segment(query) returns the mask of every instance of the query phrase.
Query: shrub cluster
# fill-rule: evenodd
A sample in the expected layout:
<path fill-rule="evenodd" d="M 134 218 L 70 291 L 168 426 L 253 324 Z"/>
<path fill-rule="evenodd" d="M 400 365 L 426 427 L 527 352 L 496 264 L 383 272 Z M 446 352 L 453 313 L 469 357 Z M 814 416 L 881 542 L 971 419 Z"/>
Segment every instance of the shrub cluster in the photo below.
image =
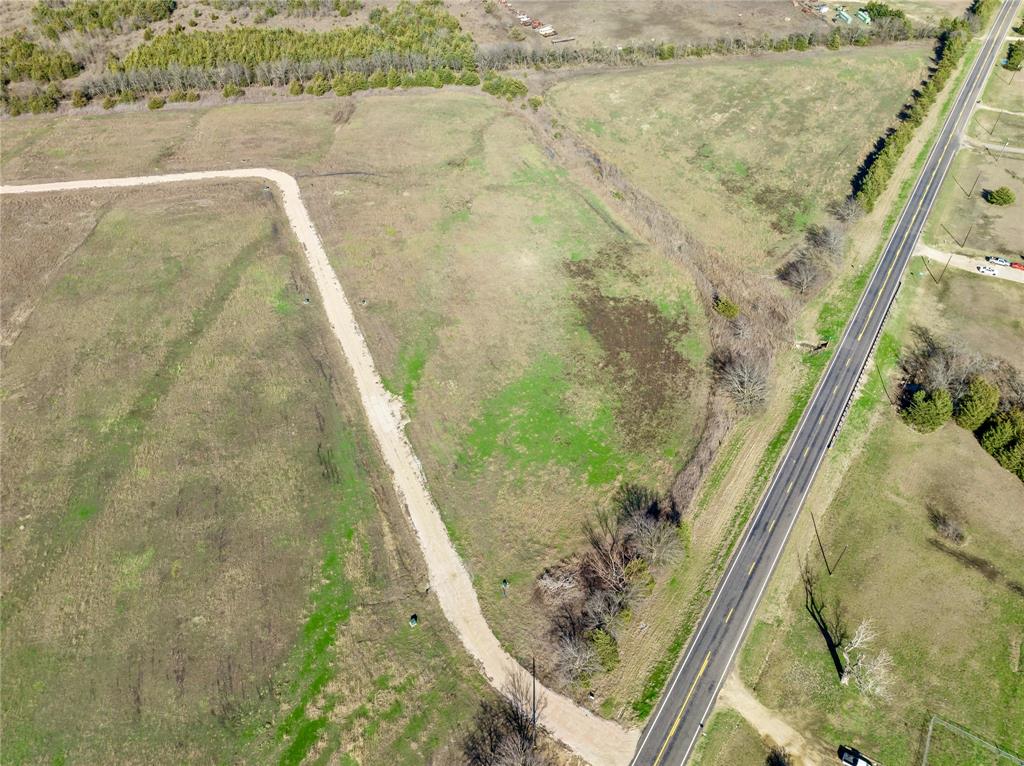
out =
<path fill-rule="evenodd" d="M 736 319 L 740 314 L 740 309 L 738 305 L 729 298 L 723 295 L 717 295 L 714 299 L 714 308 L 718 313 L 727 319 Z"/>
<path fill-rule="evenodd" d="M 1013 71 L 1020 71 L 1024 65 L 1024 41 L 1016 40 L 1009 43 L 1007 54 L 1007 61 L 1004 68 Z"/>
<path fill-rule="evenodd" d="M 520 80 L 510 77 L 506 77 L 498 75 L 492 70 L 488 70 L 484 75 L 482 89 L 485 92 L 499 98 L 504 98 L 511 100 L 514 98 L 526 96 L 528 91 L 526 84 Z"/>
<path fill-rule="evenodd" d="M 43 35 L 56 40 L 61 33 L 73 30 L 81 32 L 122 29 L 139 29 L 153 22 L 169 18 L 176 7 L 176 0 L 73 0 L 69 3 L 39 0 L 32 9 L 33 22 Z"/>
<path fill-rule="evenodd" d="M 1024 482 L 1024 409 L 1016 408 L 996 415 L 988 420 L 982 428 L 975 432 L 984 449 L 997 460 L 1002 467 L 1014 473 Z"/>
<path fill-rule="evenodd" d="M 881 2 L 869 2 L 862 9 L 868 13 L 874 23 L 882 19 L 892 19 L 901 24 L 908 34 L 912 27 L 911 23 L 904 11 Z"/>
<path fill-rule="evenodd" d="M 902 364 L 910 385 L 906 389 L 913 392 L 904 402 L 901 414 L 907 423 L 921 432 L 933 432 L 952 418 L 960 426 L 974 433 L 982 447 L 1005 468 L 1024 480 L 1024 387 L 1017 372 L 1005 364 L 1002 368 L 991 360 L 969 351 L 959 344 L 940 341 L 925 330 L 917 328 L 917 344 L 903 356 Z M 1002 377 L 1003 388 L 989 379 Z"/>
<path fill-rule="evenodd" d="M 992 190 L 985 190 L 984 197 L 988 203 L 999 206 L 1006 206 L 1011 205 L 1016 201 L 1016 197 L 1010 187 L 1002 186 Z"/>
<path fill-rule="evenodd" d="M 621 617 L 638 595 L 648 591 L 653 584 L 652 569 L 678 556 L 681 548 L 678 532 L 679 515 L 671 504 L 643 486 L 625 484 L 616 492 L 610 508 L 602 511 L 584 525 L 587 548 L 583 553 L 549 568 L 537 579 L 537 593 L 551 617 L 550 639 L 556 672 L 563 684 L 571 685 L 602 669 L 609 670 L 619 662 L 619 652 L 616 638 Z"/>
<path fill-rule="evenodd" d="M 457 20 L 445 10 L 441 0 L 423 0 L 417 3 L 401 0 L 393 10 L 380 6 L 371 12 L 369 24 L 320 32 L 305 32 L 289 29 L 244 28 L 186 33 L 170 31 L 143 43 L 128 53 L 120 67 L 126 70 L 166 68 L 172 65 L 209 68 L 236 65 L 253 68 L 262 63 L 284 60 L 303 62 L 365 58 L 382 53 L 423 56 L 426 66 L 473 67 L 475 46 L 470 36 L 462 31 Z"/>
<path fill-rule="evenodd" d="M 29 97 L 23 97 L 13 94 L 6 94 L 4 98 L 7 111 L 12 117 L 28 112 L 35 114 L 57 111 L 63 94 L 56 83 L 51 82 L 45 89 L 37 88 Z"/>
<path fill-rule="evenodd" d="M 30 79 L 40 82 L 58 81 L 76 74 L 80 70 L 68 53 L 62 50 L 50 51 L 28 40 L 23 31 L 16 31 L 12 34 L 0 37 L 0 79 L 4 83 L 26 79 Z"/>

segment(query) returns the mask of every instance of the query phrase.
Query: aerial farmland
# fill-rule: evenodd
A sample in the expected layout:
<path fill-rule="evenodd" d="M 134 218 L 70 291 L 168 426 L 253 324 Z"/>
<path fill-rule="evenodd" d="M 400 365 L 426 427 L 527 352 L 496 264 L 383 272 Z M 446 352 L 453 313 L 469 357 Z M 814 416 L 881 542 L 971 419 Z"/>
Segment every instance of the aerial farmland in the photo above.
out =
<path fill-rule="evenodd" d="M 549 2 L 530 0 L 36 0 L 0 10 L 3 115 L 0 119 L 0 582 L 2 763 L 561 764 L 830 764 L 853 752 L 866 763 L 989 764 L 1020 757 L 1021 562 L 1024 338 L 1016 310 L 1024 294 L 1017 55 L 1021 0 L 860 3 L 839 7 L 807 2 Z"/>

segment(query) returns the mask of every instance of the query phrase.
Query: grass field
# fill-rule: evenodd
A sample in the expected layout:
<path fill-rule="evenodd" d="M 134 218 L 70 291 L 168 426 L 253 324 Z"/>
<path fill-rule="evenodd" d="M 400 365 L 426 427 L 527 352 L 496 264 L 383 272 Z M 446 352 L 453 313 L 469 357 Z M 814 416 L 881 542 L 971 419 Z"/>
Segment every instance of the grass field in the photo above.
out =
<path fill-rule="evenodd" d="M 809 503 L 831 561 L 843 554 L 834 576 L 828 578 L 812 535 L 806 551 L 787 550 L 738 663 L 744 680 L 764 702 L 802 732 L 829 743 L 853 745 L 883 763 L 919 763 L 927 722 L 935 712 L 1012 751 L 1024 751 L 1024 688 L 1020 652 L 1024 628 L 1024 518 L 1015 510 L 1024 507 L 1024 486 L 985 454 L 972 435 L 951 423 L 926 436 L 905 427 L 882 397 L 865 444 L 838 478 L 839 490 L 826 508 Z M 959 273 L 947 274 L 940 289 L 921 278 L 905 286 L 897 327 L 906 335 L 915 324 L 924 324 L 941 336 L 959 335 L 975 348 L 1024 368 L 1024 326 L 1004 310 L 1020 298 L 1019 286 Z M 821 575 L 824 602 L 841 604 L 851 631 L 862 619 L 872 618 L 879 634 L 873 650 L 887 649 L 895 660 L 893 694 L 885 701 L 869 700 L 850 686 L 841 686 L 821 635 L 805 610 L 803 589 L 796 574 L 798 553 L 807 556 Z M 931 509 L 961 515 L 968 537 L 962 547 L 942 545 L 928 518 Z"/>
<path fill-rule="evenodd" d="M 913 87 L 923 76 L 929 50 L 919 44 L 857 50 L 682 63 L 662 68 L 572 79 L 551 89 L 546 97 L 558 116 L 679 218 L 682 224 L 729 263 L 762 272 L 773 272 L 809 223 L 820 217 L 824 207 L 849 193 L 851 177 L 874 142 L 892 122 Z"/>
<path fill-rule="evenodd" d="M 975 138 L 986 143 L 1002 146 L 1008 142 L 1010 147 L 1024 148 L 1024 115 L 1018 115 L 996 112 L 988 110 L 976 110 L 968 128 L 968 133 Z"/>
<path fill-rule="evenodd" d="M 476 581 L 484 611 L 499 637 L 523 657 L 540 650 L 546 623 L 533 605 L 533 581 L 545 567 L 582 546 L 581 523 L 624 477 L 662 488 L 688 457 L 699 432 L 707 389 L 705 323 L 684 273 L 629 237 L 601 204 L 550 165 L 521 122 L 480 98 L 452 95 L 362 101 L 326 161 L 337 167 L 362 167 L 368 174 L 305 179 L 303 184 L 341 279 L 355 300 L 357 313 L 388 388 L 404 399 L 411 415 L 410 434 L 450 530 Z M 368 158 L 362 148 L 387 129 L 395 136 L 388 151 Z M 502 597 L 501 579 L 511 582 L 508 598 Z M 459 125 L 459 140 L 451 140 L 451 125 Z"/>
<path fill-rule="evenodd" d="M 996 254 L 1019 257 L 1024 254 L 1024 165 L 1024 156 L 994 156 L 983 149 L 966 149 L 958 152 L 929 217 L 923 236 L 925 242 L 945 251 L 977 255 Z M 1015 192 L 1018 201 L 1014 204 L 1004 207 L 989 204 L 983 197 L 984 191 L 1006 186 Z M 977 185 L 970 197 L 968 195 L 976 181 Z"/>
<path fill-rule="evenodd" d="M 927 758 L 922 761 L 922 766 L 1016 766 L 1017 762 L 1003 753 L 993 750 L 993 746 L 988 746 L 953 728 L 945 726 L 936 720 L 928 746 Z"/>
<path fill-rule="evenodd" d="M 324 159 L 346 114 L 345 103 L 331 96 L 317 101 L 294 101 L 262 105 L 226 105 L 203 109 L 187 109 L 91 116 L 70 115 L 57 118 L 14 120 L 5 124 L 2 159 L 5 180 L 33 181 L 42 179 L 117 176 L 191 169 L 216 169 L 263 165 L 293 173 L 310 171 Z"/>
<path fill-rule="evenodd" d="M 581 520 L 606 498 L 620 477 L 644 481 L 663 489 L 688 456 L 699 434 L 708 388 L 706 323 L 685 273 L 633 240 L 601 204 L 550 164 L 521 121 L 488 96 L 447 92 L 225 107 L 161 115 L 148 134 L 122 128 L 150 114 L 14 121 L 4 140 L 3 169 L 6 182 L 236 166 L 270 166 L 299 174 L 305 200 L 352 302 L 387 386 L 405 400 L 412 419 L 409 431 L 454 540 L 475 578 L 486 615 L 502 641 L 524 657 L 540 647 L 545 625 L 533 603 L 533 580 L 545 566 L 582 545 Z M 664 649 L 636 631 L 645 661 Z M 500 580 L 510 580 L 509 598 L 502 598 Z M 641 669 L 629 682 L 635 687 L 646 671 Z"/>
<path fill-rule="evenodd" d="M 1015 74 L 1005 69 L 997 62 L 994 66 L 983 95 L 983 101 L 986 105 L 1015 112 L 1024 112 L 1024 76 L 1019 71 Z"/>
<path fill-rule="evenodd" d="M 276 201 L 258 182 L 3 199 L 3 481 L 2 486 L 4 763 L 297 763 L 308 757 L 344 763 L 419 763 L 445 754 L 483 685 L 432 600 L 424 595 L 425 569 L 366 431 L 356 396 L 316 301 L 303 303 L 314 288 Z M 406 623 L 415 611 L 420 627 Z"/>

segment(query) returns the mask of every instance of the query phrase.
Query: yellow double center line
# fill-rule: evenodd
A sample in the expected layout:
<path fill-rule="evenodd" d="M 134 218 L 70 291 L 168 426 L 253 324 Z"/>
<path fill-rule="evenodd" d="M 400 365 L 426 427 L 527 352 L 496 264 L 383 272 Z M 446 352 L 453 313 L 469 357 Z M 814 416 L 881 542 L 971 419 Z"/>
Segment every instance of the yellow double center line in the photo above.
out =
<path fill-rule="evenodd" d="M 661 762 L 662 758 L 678 728 L 684 713 L 699 681 L 704 673 L 709 662 L 711 652 L 709 650 L 704 659 L 699 671 L 692 684 L 689 690 L 677 716 L 674 721 L 654 762 L 654 766 L 658 766 Z"/>

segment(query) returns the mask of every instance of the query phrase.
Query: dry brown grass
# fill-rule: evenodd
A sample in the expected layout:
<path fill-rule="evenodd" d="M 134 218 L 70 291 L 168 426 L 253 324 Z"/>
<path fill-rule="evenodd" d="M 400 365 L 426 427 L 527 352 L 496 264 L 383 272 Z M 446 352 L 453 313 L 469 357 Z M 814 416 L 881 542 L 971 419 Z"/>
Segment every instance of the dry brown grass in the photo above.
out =
<path fill-rule="evenodd" d="M 158 763 L 277 760 L 286 750 L 347 753 L 365 763 L 416 763 L 427 753 L 443 754 L 454 729 L 469 712 L 480 684 L 423 585 L 425 568 L 370 442 L 345 367 L 315 303 L 302 302 L 313 288 L 275 199 L 257 183 L 244 183 L 3 200 L 3 282 L 13 298 L 20 332 L 4 350 L 2 526 L 4 576 L 3 707 L 5 760 Z M 7 237 L 38 256 L 45 267 L 33 273 L 26 252 L 8 259 Z M 55 217 L 76 220 L 74 228 L 44 225 Z M 405 622 L 413 611 L 421 617 L 415 632 Z M 424 709 L 403 704 L 407 696 L 424 701 Z"/>

